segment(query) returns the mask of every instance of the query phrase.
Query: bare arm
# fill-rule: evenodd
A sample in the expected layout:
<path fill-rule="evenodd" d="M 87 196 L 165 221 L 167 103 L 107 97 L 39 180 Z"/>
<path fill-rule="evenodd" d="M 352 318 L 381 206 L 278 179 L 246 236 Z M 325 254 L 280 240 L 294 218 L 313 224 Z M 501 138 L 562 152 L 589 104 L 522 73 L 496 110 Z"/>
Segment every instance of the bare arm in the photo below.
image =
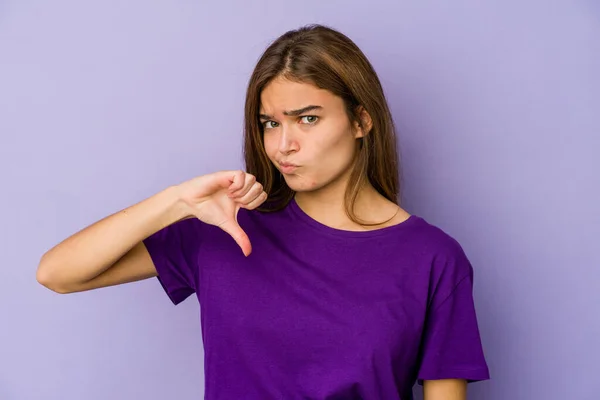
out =
<path fill-rule="evenodd" d="M 111 215 L 91 225 L 69 237 L 51 249 L 42 256 L 37 271 L 36 277 L 39 283 L 58 293 L 71 293 L 146 279 L 157 275 L 154 265 L 142 241 L 147 237 L 165 227 L 179 220 L 190 216 L 190 210 L 181 199 L 177 187 L 172 186 L 132 206 Z"/>
<path fill-rule="evenodd" d="M 38 266 L 37 279 L 41 284 L 58 293 L 70 293 L 141 280 L 157 275 L 157 271 L 143 242 L 144 239 L 177 221 L 188 218 L 197 218 L 206 223 L 217 226 L 232 236 L 246 256 L 251 252 L 251 245 L 247 236 L 237 222 L 236 215 L 240 208 L 255 209 L 267 199 L 267 195 L 254 176 L 239 170 L 235 171 L 222 171 L 197 177 L 166 189 L 147 199 L 98 221 L 64 240 L 43 255 Z"/>
<path fill-rule="evenodd" d="M 424 396 L 424 400 L 467 400 L 467 385 L 465 380 L 457 379 L 445 379 L 443 380 L 426 380 L 423 382 Z"/>

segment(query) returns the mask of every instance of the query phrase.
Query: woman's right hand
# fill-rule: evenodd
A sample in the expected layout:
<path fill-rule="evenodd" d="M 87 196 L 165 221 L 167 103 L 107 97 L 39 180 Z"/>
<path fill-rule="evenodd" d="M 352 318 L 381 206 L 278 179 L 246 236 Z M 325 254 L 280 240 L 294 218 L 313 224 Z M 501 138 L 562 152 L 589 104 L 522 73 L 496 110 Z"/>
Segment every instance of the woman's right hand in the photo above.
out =
<path fill-rule="evenodd" d="M 267 196 L 262 187 L 253 176 L 242 171 L 224 171 L 198 177 L 177 185 L 173 185 L 158 193 L 135 204 L 101 219 L 68 237 L 46 252 L 41 258 L 36 275 L 38 282 L 58 293 L 70 293 L 131 282 L 156 276 L 157 271 L 143 241 L 156 232 L 182 219 L 196 217 L 205 222 L 219 227 L 232 236 L 246 255 L 250 254 L 251 246 L 248 238 L 237 222 L 237 214 L 240 208 L 254 209 L 265 201 Z"/>
<path fill-rule="evenodd" d="M 190 208 L 190 215 L 196 217 L 206 223 L 217 226 L 230 235 L 241 248 L 246 257 L 251 253 L 251 245 L 247 235 L 237 222 L 237 215 L 240 208 L 253 209 L 261 205 L 268 197 L 261 184 L 257 182 L 254 176 L 243 171 L 237 171 L 221 171 L 193 178 L 178 185 L 181 198 Z"/>

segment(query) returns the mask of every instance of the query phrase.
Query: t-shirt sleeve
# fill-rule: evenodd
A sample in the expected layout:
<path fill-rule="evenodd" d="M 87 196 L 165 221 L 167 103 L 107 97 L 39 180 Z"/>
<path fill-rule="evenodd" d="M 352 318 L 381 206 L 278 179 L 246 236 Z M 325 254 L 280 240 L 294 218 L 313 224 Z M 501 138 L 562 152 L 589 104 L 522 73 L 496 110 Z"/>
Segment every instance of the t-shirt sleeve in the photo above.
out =
<path fill-rule="evenodd" d="M 196 292 L 199 272 L 198 263 L 198 256 L 201 240 L 201 232 L 202 222 L 195 218 L 191 218 L 176 222 L 160 230 L 147 238 L 143 242 L 150 255 L 158 274 L 157 278 L 166 293 L 176 306 L 192 294 Z"/>
<path fill-rule="evenodd" d="M 484 355 L 478 325 L 473 296 L 473 269 L 460 245 L 456 244 L 450 253 L 437 259 L 438 264 L 443 264 L 438 270 L 438 274 L 431 289 L 432 293 L 428 308 L 420 357 L 420 364 L 417 377 L 420 385 L 425 380 L 450 379 L 463 379 L 472 382 L 489 379 L 489 372 Z"/>

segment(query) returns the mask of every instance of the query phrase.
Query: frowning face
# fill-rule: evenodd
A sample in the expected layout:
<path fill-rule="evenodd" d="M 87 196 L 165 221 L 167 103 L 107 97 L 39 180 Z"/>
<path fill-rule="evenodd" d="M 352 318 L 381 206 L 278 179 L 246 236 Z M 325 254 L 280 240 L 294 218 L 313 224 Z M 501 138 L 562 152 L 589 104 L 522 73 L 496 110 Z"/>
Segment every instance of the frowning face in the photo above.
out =
<path fill-rule="evenodd" d="M 261 93 L 260 119 L 263 126 L 265 150 L 269 158 L 284 177 L 289 187 L 296 192 L 313 191 L 335 184 L 345 185 L 353 163 L 357 147 L 357 139 L 363 135 L 362 130 L 350 121 L 343 100 L 330 92 L 319 88 L 309 83 L 300 83 L 281 78 L 277 78 L 268 84 Z"/>

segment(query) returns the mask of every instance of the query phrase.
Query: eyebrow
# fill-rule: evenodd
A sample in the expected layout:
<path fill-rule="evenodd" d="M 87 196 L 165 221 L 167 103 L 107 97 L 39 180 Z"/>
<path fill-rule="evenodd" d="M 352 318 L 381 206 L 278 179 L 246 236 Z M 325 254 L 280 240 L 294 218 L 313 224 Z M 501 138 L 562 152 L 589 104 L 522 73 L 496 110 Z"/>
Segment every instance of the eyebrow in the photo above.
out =
<path fill-rule="evenodd" d="M 299 109 L 288 111 L 284 111 L 283 114 L 287 116 L 298 116 L 305 113 L 309 111 L 318 110 L 322 110 L 323 108 L 322 106 L 314 105 L 310 105 Z M 265 119 L 267 120 L 272 119 L 275 117 L 265 114 L 261 114 L 259 115 L 260 119 Z"/>

